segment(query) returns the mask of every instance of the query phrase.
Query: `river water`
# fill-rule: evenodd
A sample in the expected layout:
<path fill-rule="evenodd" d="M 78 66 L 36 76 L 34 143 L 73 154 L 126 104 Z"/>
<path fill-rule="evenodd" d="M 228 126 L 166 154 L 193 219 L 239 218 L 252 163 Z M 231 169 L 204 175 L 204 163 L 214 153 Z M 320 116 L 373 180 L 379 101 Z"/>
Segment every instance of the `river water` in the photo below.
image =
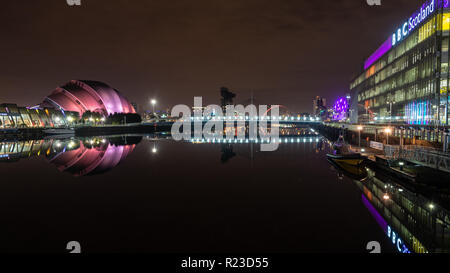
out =
<path fill-rule="evenodd" d="M 397 252 L 397 242 L 392 242 L 367 199 L 377 193 L 365 194 L 356 180 L 343 175 L 326 160 L 326 153 L 330 152 L 329 142 L 320 136 L 286 137 L 275 152 L 260 152 L 258 143 L 210 143 L 198 141 L 174 141 L 164 135 L 154 136 L 127 136 L 39 140 L 0 143 L 0 218 L 0 252 L 67 252 L 66 245 L 70 240 L 79 242 L 83 252 L 226 253 L 368 252 L 365 247 L 370 240 L 380 242 L 382 252 Z"/>

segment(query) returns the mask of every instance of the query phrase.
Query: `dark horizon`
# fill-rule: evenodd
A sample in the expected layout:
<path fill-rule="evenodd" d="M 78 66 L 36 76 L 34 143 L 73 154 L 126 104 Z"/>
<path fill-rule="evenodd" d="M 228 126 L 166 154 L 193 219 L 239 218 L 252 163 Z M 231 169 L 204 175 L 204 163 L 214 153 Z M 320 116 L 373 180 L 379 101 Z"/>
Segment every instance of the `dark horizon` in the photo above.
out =
<path fill-rule="evenodd" d="M 55 88 L 73 79 L 97 80 L 104 82 L 123 93 L 129 100 L 146 109 L 151 109 L 149 100 L 156 97 L 159 111 L 177 104 L 193 105 L 193 96 L 203 96 L 204 104 L 219 103 L 219 88 L 225 86 L 237 94 L 236 104 L 247 100 L 252 93 L 258 102 L 264 104 L 282 104 L 296 112 L 311 112 L 313 98 L 318 95 L 326 97 L 328 106 L 339 96 L 349 93 L 349 80 L 361 71 L 364 60 L 409 16 L 424 2 L 407 0 L 383 1 L 381 6 L 369 6 L 365 0 L 349 0 L 312 2 L 286 1 L 203 1 L 142 1 L 133 4 L 128 1 L 82 0 L 81 7 L 69 7 L 65 0 L 33 1 L 16 0 L 3 3 L 0 13 L 0 28 L 2 35 L 0 46 L 2 64 L 0 74 L 0 102 L 30 106 L 38 103 Z"/>

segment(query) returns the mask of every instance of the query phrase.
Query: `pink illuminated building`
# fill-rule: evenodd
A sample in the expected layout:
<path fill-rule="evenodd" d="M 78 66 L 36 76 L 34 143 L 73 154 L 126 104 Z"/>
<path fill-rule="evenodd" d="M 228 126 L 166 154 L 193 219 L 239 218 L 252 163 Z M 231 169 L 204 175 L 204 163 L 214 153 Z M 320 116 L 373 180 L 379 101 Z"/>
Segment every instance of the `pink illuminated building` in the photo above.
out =
<path fill-rule="evenodd" d="M 85 111 L 97 112 L 106 115 L 117 113 L 136 113 L 135 109 L 125 97 L 116 90 L 104 83 L 96 81 L 77 80 L 73 80 L 62 86 L 57 88 L 48 96 L 43 101 L 40 106 L 43 107 L 54 107 L 66 111 L 72 111 L 80 113 L 81 116 Z"/>

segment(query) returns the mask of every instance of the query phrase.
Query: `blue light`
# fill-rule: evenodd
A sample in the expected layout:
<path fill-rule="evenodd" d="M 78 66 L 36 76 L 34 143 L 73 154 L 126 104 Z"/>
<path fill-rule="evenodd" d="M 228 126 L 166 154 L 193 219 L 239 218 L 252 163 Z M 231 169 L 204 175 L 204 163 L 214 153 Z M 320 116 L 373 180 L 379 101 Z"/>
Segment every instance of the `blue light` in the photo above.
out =
<path fill-rule="evenodd" d="M 403 241 L 392 229 L 388 224 L 387 229 L 387 234 L 388 238 L 390 238 L 392 242 L 396 247 L 399 252 L 404 253 L 411 253 L 407 247 L 403 242 Z"/>

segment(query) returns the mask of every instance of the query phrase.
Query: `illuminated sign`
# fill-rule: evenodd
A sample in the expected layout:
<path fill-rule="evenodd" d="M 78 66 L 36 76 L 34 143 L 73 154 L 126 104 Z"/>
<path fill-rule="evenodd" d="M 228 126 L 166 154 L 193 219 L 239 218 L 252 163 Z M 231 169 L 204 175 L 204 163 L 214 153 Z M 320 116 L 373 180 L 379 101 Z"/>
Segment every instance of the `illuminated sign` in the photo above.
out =
<path fill-rule="evenodd" d="M 410 34 L 411 31 L 415 29 L 418 25 L 426 19 L 439 8 L 450 8 L 450 0 L 429 0 L 424 4 L 423 4 L 420 10 L 413 15 L 405 22 L 375 51 L 365 62 L 364 66 L 364 70 L 366 70 L 392 48 Z"/>
<path fill-rule="evenodd" d="M 392 46 L 394 46 L 399 42 L 401 41 L 422 22 L 430 16 L 436 9 L 435 2 L 437 0 L 432 0 L 427 3 L 429 4 L 424 4 L 417 13 L 410 17 L 409 20 L 402 24 L 392 36 L 391 43 L 392 41 Z"/>
<path fill-rule="evenodd" d="M 388 224 L 387 229 L 387 235 L 391 240 L 391 241 L 395 246 L 398 251 L 402 253 L 411 253 L 407 247 L 403 242 L 402 240 L 395 231 L 393 231 L 391 227 Z"/>

